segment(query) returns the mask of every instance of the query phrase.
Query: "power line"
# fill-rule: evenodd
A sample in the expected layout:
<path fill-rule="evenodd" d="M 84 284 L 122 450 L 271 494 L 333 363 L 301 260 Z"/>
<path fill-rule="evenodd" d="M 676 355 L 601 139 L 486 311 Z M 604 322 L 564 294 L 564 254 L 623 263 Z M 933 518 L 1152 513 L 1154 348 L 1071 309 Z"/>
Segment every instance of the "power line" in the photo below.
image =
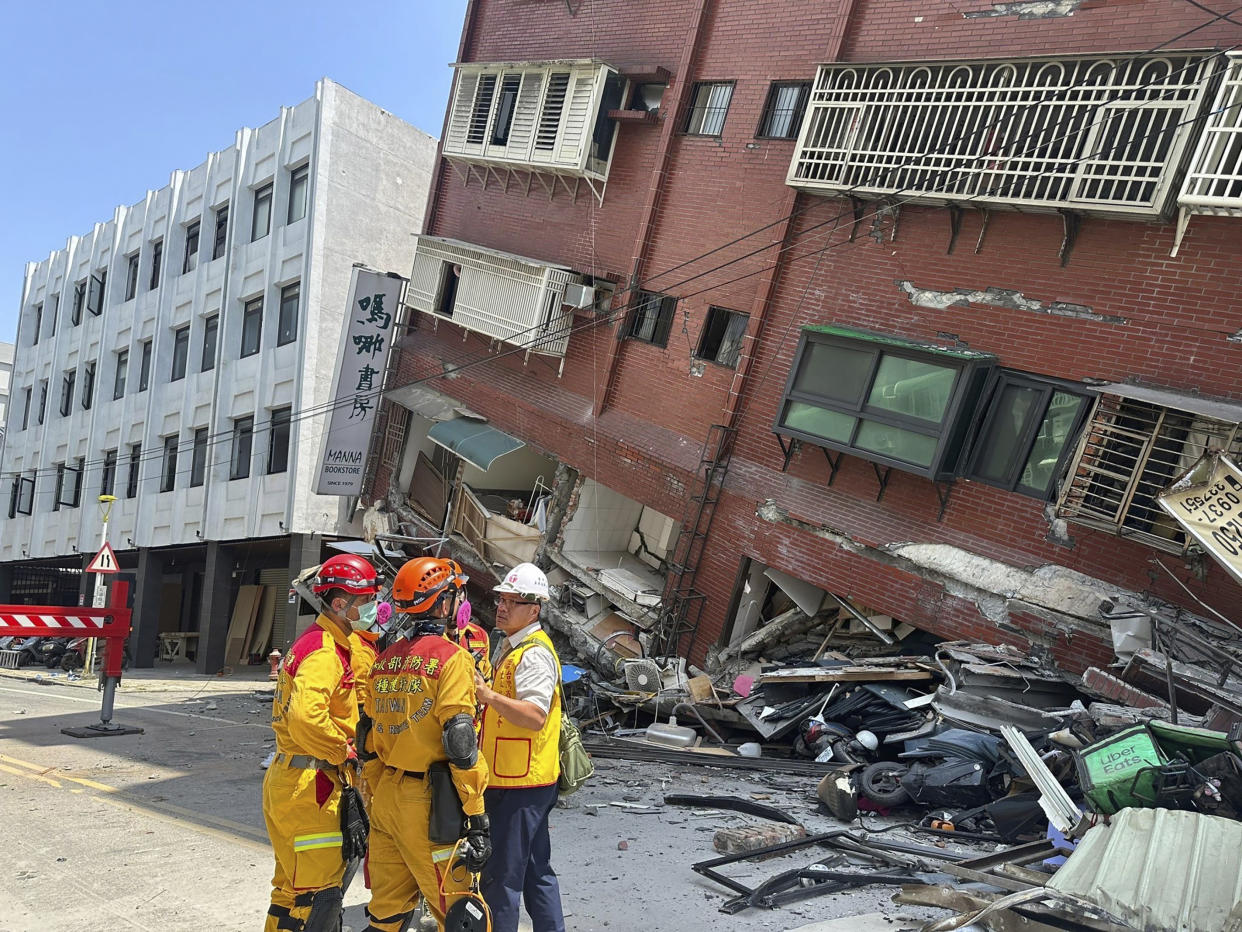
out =
<path fill-rule="evenodd" d="M 638 306 L 637 294 L 634 299 L 584 325 L 538 333 L 529 343 L 515 344 L 511 349 L 498 353 L 490 353 L 471 359 L 469 355 L 462 356 L 466 361 L 455 365 L 448 371 L 407 384 L 418 384 L 455 374 L 478 365 L 516 353 L 528 352 L 549 341 L 599 327 L 612 322 Z M 772 242 L 675 283 L 663 287 L 672 289 L 712 274 L 722 269 L 767 251 L 774 246 L 779 246 L 774 262 L 732 279 L 677 297 L 681 300 L 729 285 L 777 267 L 784 254 L 793 250 L 796 243 L 781 244 Z M 690 264 L 717 253 L 727 248 L 819 206 L 818 202 L 793 211 L 781 218 L 691 259 L 654 274 L 641 282 L 621 289 L 613 295 L 614 301 L 617 294 L 632 294 L 640 291 L 641 287 Z M 300 409 L 289 417 L 288 423 L 292 424 L 333 411 L 338 407 L 357 404 L 358 400 L 378 400 L 384 392 L 382 388 L 366 393 L 353 395 Z M 875 217 L 881 211 L 913 201 L 941 188 L 922 188 L 910 198 L 895 205 L 889 202 L 894 196 L 912 189 L 908 186 L 886 196 L 886 203 L 870 215 Z M 1216 21 L 1242 9 L 1242 5 L 1228 14 L 1215 14 L 1214 19 L 1200 25 L 1141 54 L 1149 54 Z M 884 170 L 882 177 L 909 166 L 917 159 L 943 153 L 943 148 L 913 155 L 907 161 Z M 1236 45 L 1188 63 L 1184 68 L 1169 72 L 1171 76 L 1226 54 L 1234 49 Z M 835 224 L 852 212 L 845 210 L 799 233 L 803 237 L 830 224 Z M 1082 84 L 1078 84 L 1058 89 L 1054 94 L 1026 105 L 1015 112 L 1019 113 L 1040 105 L 1058 94 L 1065 94 Z M 1003 117 L 968 134 L 960 136 L 944 144 L 945 148 L 992 127 L 1011 116 Z M 1091 113 L 1120 99 L 1127 93 L 1123 92 L 1095 103 L 1082 112 Z M 143 463 L 163 459 L 164 453 L 163 447 L 146 450 L 140 458 Z M 1103 151 L 1110 151 L 1135 140 L 1131 138 L 1108 149 L 1099 151 L 1062 164 L 1071 165 L 1097 157 Z M 236 429 L 225 429 L 209 436 L 209 444 L 217 443 L 233 435 Z M 58 466 L 51 466 L 15 476 L 55 475 L 58 471 Z M 1164 127 L 1138 138 L 1145 138 L 1177 128 L 1197 119 L 1192 118 L 1169 127 Z M 540 329 L 540 324 L 517 332 L 502 342 L 513 343 L 513 339 Z M 273 421 L 254 421 L 253 432 L 260 433 L 271 428 Z M 1046 174 L 1046 171 L 1013 178 L 1010 184 L 1028 181 Z M 1155 78 L 1143 84 L 1135 85 L 1128 93 L 1132 94 L 1163 80 Z M 840 193 L 844 197 L 873 181 L 869 178 Z M 81 469 L 102 467 L 104 460 L 85 461 Z M 192 438 L 178 443 L 177 450 L 192 449 L 194 442 Z M 818 250 L 788 260 L 787 264 L 819 254 L 824 250 Z M 993 189 L 963 199 L 969 201 L 996 193 Z M 1075 136 L 1078 132 L 1072 132 L 1043 143 L 1045 145 Z M 960 168 L 945 168 L 936 174 L 942 176 L 950 176 Z M 1033 131 L 1010 144 L 1015 145 L 1030 139 L 1037 134 Z M 1054 127 L 1059 126 L 1071 117 L 1067 117 L 1050 125 Z M 1169 93 L 1176 93 L 1182 88 L 1170 88 Z M 1018 158 L 1028 153 L 1024 152 L 1009 157 Z M 836 248 L 846 244 L 842 243 L 823 249 Z M 1044 132 L 1050 127 L 1041 127 L 1039 132 Z M 976 162 L 982 157 L 975 156 Z"/>

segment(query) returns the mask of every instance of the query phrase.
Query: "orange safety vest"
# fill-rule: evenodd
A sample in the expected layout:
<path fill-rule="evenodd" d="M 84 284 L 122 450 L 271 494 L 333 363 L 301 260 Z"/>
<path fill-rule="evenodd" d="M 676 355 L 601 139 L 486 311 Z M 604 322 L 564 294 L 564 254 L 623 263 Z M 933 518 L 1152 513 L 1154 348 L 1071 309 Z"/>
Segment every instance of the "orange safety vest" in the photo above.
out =
<path fill-rule="evenodd" d="M 536 732 L 522 728 L 506 720 L 490 705 L 484 711 L 479 744 L 491 772 L 489 786 L 497 788 L 525 788 L 546 786 L 555 783 L 560 776 L 559 745 L 561 718 L 560 690 L 554 687 L 551 704 L 544 726 Z M 495 670 L 493 689 L 510 698 L 516 698 L 515 671 L 524 653 L 536 645 L 542 646 L 551 652 L 555 662 L 557 682 L 560 678 L 560 662 L 550 638 L 541 628 L 529 636 L 500 661 Z"/>
<path fill-rule="evenodd" d="M 469 653 L 473 658 L 475 667 L 486 682 L 491 683 L 493 672 L 488 655 L 490 644 L 486 630 L 471 621 L 457 627 L 455 642 Z"/>

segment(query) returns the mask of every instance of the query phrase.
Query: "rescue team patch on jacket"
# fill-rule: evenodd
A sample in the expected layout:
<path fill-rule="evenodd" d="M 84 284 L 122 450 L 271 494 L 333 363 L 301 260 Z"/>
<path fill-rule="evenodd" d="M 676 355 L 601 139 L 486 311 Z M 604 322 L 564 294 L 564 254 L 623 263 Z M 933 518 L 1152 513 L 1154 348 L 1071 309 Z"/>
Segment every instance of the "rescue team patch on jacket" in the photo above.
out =
<path fill-rule="evenodd" d="M 402 641 L 389 647 L 376 661 L 371 670 L 373 678 L 396 674 L 411 674 L 438 680 L 444 663 L 462 648 L 445 638 L 434 636 L 422 636 L 409 641 Z"/>
<path fill-rule="evenodd" d="M 290 676 L 296 676 L 299 667 L 306 657 L 318 650 L 334 649 L 343 667 L 341 687 L 345 689 L 352 689 L 354 685 L 354 676 L 351 664 L 349 651 L 335 640 L 332 635 L 317 624 L 312 624 L 302 635 L 297 638 L 286 654 L 280 668 Z"/>

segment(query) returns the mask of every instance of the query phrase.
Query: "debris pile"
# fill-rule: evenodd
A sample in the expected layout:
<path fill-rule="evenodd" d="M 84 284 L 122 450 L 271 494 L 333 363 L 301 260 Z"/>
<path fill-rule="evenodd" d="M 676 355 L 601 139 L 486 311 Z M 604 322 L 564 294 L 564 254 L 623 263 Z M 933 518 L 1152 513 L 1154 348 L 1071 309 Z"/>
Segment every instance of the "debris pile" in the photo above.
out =
<path fill-rule="evenodd" d="M 943 907 L 958 915 L 925 927 L 1144 929 L 1242 930 L 1242 730 L 1242 642 L 1232 628 L 1198 619 L 1174 627 L 1157 616 L 1113 613 L 1117 663 L 1071 676 L 1044 653 L 999 645 L 931 641 L 921 632 L 844 607 L 813 617 L 792 607 L 731 649 L 719 652 L 713 675 L 673 658 L 621 658 L 612 671 L 586 671 L 570 709 L 588 724 L 588 749 L 595 755 L 747 769 L 805 777 L 825 816 L 850 826 L 823 832 L 777 819 L 717 837 L 718 856 L 692 866 L 730 892 L 719 908 L 728 913 L 780 905 L 878 883 L 896 888 L 896 903 Z M 815 857 L 748 887 L 722 870 L 738 861 L 799 854 L 812 849 Z M 933 840 L 926 845 L 858 829 L 870 812 Z M 1170 850 L 1180 853 L 1175 886 L 1160 881 Z M 693 805 L 738 807 L 697 797 Z"/>

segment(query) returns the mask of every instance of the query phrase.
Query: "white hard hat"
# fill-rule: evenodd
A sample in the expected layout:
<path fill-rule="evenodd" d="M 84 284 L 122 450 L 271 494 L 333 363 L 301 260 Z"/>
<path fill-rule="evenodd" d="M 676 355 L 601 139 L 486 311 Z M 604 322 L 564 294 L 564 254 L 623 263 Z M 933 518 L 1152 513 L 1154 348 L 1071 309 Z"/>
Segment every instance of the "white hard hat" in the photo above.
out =
<path fill-rule="evenodd" d="M 531 563 L 521 563 L 511 569 L 499 585 L 492 590 L 499 593 L 517 595 L 529 599 L 534 599 L 545 603 L 550 597 L 548 580 L 545 574 L 538 567 Z"/>

